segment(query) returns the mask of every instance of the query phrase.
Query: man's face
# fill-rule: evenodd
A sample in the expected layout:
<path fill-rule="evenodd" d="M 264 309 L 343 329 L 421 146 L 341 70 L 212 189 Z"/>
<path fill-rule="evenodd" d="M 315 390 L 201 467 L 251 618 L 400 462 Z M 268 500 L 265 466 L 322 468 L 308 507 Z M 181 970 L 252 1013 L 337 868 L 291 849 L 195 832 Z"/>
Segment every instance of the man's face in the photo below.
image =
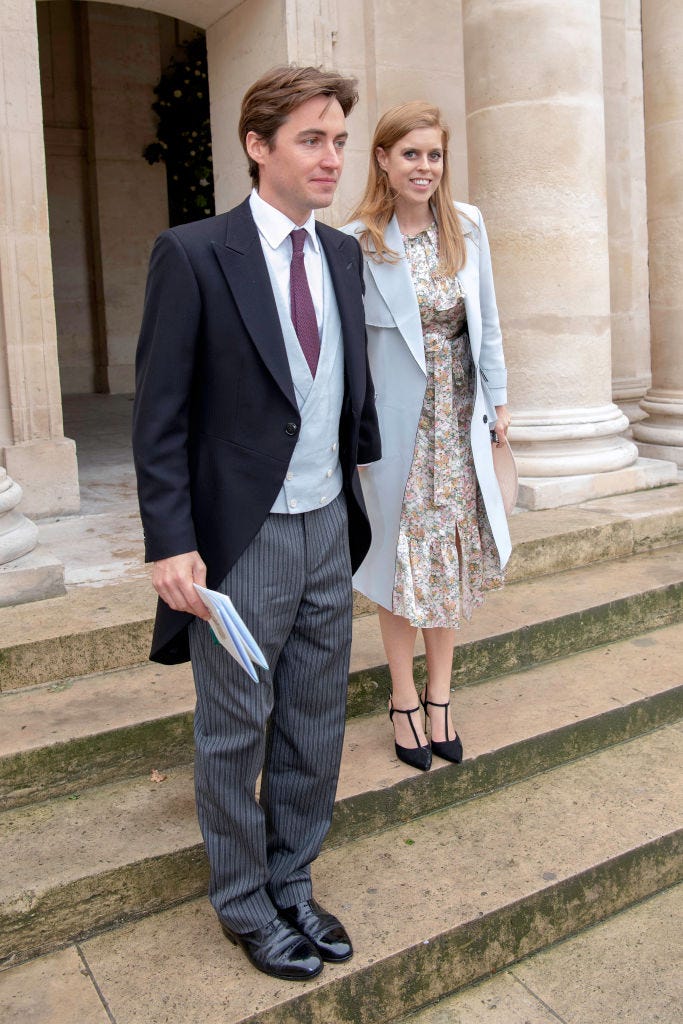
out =
<path fill-rule="evenodd" d="M 248 133 L 246 143 L 248 153 L 259 166 L 259 196 L 282 212 L 298 225 L 304 224 L 312 210 L 327 207 L 332 202 L 343 165 L 344 147 L 347 137 L 344 114 L 337 99 L 321 95 L 312 98 L 294 109 L 275 135 L 271 148 L 253 132 Z"/>

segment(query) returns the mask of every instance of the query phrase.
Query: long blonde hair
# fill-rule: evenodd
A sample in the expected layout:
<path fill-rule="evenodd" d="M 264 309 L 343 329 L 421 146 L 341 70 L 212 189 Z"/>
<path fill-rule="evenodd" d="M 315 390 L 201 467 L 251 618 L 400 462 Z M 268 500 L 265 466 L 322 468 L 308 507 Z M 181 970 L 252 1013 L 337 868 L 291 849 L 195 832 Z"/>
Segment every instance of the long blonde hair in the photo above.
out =
<path fill-rule="evenodd" d="M 464 236 L 451 192 L 448 144 L 451 136 L 438 108 L 423 101 L 412 101 L 391 108 L 380 118 L 373 136 L 368 176 L 365 193 L 350 218 L 361 220 L 365 226 L 358 238 L 365 254 L 377 262 L 396 262 L 401 256 L 386 246 L 385 231 L 394 213 L 396 194 L 389 184 L 388 175 L 380 166 L 376 152 L 378 147 L 388 151 L 410 132 L 420 128 L 437 128 L 441 131 L 443 154 L 443 175 L 430 201 L 434 204 L 439 230 L 439 272 L 446 276 L 452 276 L 466 264 L 466 250 Z"/>

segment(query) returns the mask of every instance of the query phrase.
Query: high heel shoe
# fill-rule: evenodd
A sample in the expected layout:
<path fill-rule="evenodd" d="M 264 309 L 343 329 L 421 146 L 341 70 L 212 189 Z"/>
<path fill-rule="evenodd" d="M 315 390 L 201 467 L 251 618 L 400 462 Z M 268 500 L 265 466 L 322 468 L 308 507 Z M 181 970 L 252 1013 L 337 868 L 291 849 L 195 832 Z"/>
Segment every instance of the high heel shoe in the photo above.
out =
<path fill-rule="evenodd" d="M 443 759 L 452 763 L 458 764 L 462 763 L 463 757 L 463 745 L 456 731 L 454 740 L 437 741 L 431 740 L 431 749 L 434 754 Z M 433 702 L 428 699 L 427 688 L 426 686 L 424 692 L 420 697 L 420 701 L 427 715 L 429 715 L 428 706 L 443 708 L 444 710 L 446 736 L 448 736 L 448 712 L 450 701 L 443 703 L 439 703 Z"/>
<path fill-rule="evenodd" d="M 414 768 L 424 771 L 430 770 L 432 759 L 432 750 L 428 744 L 420 745 L 419 738 L 411 717 L 415 713 L 419 712 L 419 706 L 409 710 L 398 709 L 393 707 L 393 703 L 390 699 L 389 716 L 393 726 L 393 718 L 395 713 L 407 715 L 417 746 L 416 748 L 409 748 L 401 746 L 395 742 L 395 751 L 398 758 L 405 763 Z"/>

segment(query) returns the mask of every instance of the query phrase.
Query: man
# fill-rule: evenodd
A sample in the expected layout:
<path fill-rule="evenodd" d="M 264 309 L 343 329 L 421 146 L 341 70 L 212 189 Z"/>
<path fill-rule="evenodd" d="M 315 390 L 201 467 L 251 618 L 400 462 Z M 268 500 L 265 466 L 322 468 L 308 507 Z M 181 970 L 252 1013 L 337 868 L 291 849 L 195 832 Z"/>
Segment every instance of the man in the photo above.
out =
<path fill-rule="evenodd" d="M 370 534 L 356 467 L 380 458 L 379 434 L 366 355 L 360 251 L 355 240 L 314 220 L 312 211 L 330 205 L 342 170 L 347 117 L 357 99 L 354 81 L 316 68 L 276 68 L 250 87 L 243 100 L 239 130 L 255 189 L 248 199 L 227 214 L 165 231 L 152 252 L 138 353 L 133 440 L 147 559 L 154 562 L 152 580 L 160 597 L 150 658 L 170 664 L 191 658 L 197 694 L 195 721 L 195 775 L 198 815 L 211 868 L 210 897 L 226 936 L 241 946 L 255 967 L 277 977 L 302 980 L 317 975 L 326 961 L 348 960 L 353 948 L 344 927 L 312 898 L 310 869 L 330 824 L 341 756 L 351 635 L 352 574 L 368 550 Z M 212 638 L 194 582 L 228 593 L 264 652 L 270 668 L 256 684 Z M 254 785 L 262 772 L 259 800 Z"/>

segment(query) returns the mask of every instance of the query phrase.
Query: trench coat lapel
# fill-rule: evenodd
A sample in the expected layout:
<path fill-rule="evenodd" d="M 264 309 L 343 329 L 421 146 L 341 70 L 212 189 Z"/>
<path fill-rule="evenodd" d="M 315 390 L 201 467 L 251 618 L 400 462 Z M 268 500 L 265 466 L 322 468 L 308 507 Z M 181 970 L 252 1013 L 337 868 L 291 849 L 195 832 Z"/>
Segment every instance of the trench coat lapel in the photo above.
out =
<path fill-rule="evenodd" d="M 387 247 L 401 256 L 400 262 L 394 263 L 367 261 L 367 265 L 378 289 L 393 317 L 396 324 L 410 351 L 421 370 L 426 376 L 426 368 L 423 337 L 419 308 L 407 261 L 405 255 L 405 248 L 395 214 L 386 228 L 385 237 Z"/>
<path fill-rule="evenodd" d="M 212 243 L 218 261 L 247 330 L 267 367 L 277 384 L 296 409 L 297 405 L 283 336 L 271 283 L 257 230 L 249 206 L 250 201 L 246 200 L 228 214 L 225 244 Z"/>

